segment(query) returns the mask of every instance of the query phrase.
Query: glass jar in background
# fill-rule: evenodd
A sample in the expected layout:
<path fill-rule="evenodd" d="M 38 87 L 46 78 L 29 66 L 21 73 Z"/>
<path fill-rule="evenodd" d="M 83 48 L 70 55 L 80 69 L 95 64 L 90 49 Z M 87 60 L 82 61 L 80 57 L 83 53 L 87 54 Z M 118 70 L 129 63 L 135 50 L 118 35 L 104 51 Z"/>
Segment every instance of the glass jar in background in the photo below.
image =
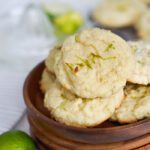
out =
<path fill-rule="evenodd" d="M 54 34 L 53 28 L 51 24 L 41 9 L 40 4 L 33 3 L 29 2 L 25 7 L 21 7 L 17 6 L 10 9 L 4 13 L 0 15 L 0 23 L 1 21 L 0 28 L 0 67 L 1 71 L 10 70 L 14 71 L 15 70 L 21 72 L 27 72 L 35 65 L 40 61 L 44 59 L 47 55 L 49 50 L 53 45 L 56 41 L 56 38 Z"/>
<path fill-rule="evenodd" d="M 13 6 L 7 9 L 2 15 L 0 14 L 0 47 L 0 70 L 12 70 L 23 72 L 27 72 L 35 65 L 46 57 L 49 51 L 53 46 L 57 42 L 61 42 L 65 37 L 78 31 L 84 28 L 94 26 L 91 20 L 90 22 L 89 16 L 93 2 L 84 0 L 79 2 L 78 4 L 76 0 L 43 0 L 36 1 L 38 0 L 28 0 L 24 1 L 16 0 L 11 0 L 17 2 Z"/>
<path fill-rule="evenodd" d="M 60 1 L 56 1 L 54 2 L 43 2 L 42 5 L 43 10 L 47 16 L 49 20 L 53 26 L 55 35 L 60 39 L 64 39 L 67 36 L 73 34 L 78 31 L 83 27 L 84 23 L 84 19 L 80 12 L 76 10 L 72 7 L 66 3 L 64 1 L 63 3 Z"/>

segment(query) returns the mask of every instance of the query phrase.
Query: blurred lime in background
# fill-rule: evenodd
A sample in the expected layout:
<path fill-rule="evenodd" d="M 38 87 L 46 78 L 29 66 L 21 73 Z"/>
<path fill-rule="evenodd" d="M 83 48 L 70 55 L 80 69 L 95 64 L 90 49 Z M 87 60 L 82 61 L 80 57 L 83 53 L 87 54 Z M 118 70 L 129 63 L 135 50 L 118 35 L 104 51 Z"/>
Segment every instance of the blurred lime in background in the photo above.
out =
<path fill-rule="evenodd" d="M 70 12 L 68 12 L 63 15 L 61 15 L 55 18 L 53 23 L 54 23 L 55 26 L 59 33 L 60 32 L 61 32 L 65 34 L 72 34 L 78 30 L 81 26 L 83 24 L 83 20 L 81 16 L 78 12 L 68 11 Z"/>
<path fill-rule="evenodd" d="M 64 36 L 75 33 L 77 31 L 78 31 L 83 24 L 84 22 L 84 20 L 80 13 L 76 11 L 69 9 L 66 8 L 64 11 L 64 9 L 60 9 L 62 10 L 56 8 L 54 12 L 51 6 L 50 8 L 48 5 L 43 5 L 44 12 L 45 12 L 52 24 L 55 29 L 55 32 L 57 36 Z"/>

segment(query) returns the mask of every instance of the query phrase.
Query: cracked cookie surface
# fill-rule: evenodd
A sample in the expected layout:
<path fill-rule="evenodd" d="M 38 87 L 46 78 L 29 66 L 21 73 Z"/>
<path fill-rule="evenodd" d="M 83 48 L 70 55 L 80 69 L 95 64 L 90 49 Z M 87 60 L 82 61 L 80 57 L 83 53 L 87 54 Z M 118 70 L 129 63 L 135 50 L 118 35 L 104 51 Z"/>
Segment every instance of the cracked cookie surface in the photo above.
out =
<path fill-rule="evenodd" d="M 146 118 L 150 118 L 150 86 L 146 86 L 130 84 L 126 86 L 125 91 L 125 98 L 122 102 L 121 105 L 115 112 L 111 119 L 111 120 L 116 121 L 118 121 L 120 123 L 130 123 L 135 122 L 142 119 Z"/>
<path fill-rule="evenodd" d="M 139 41 L 137 42 L 129 42 L 129 44 L 133 53 L 135 62 L 134 65 L 135 63 L 134 69 L 131 75 L 128 80 L 129 82 L 139 84 L 146 85 L 150 83 L 150 44 L 149 44 L 145 42 Z"/>
<path fill-rule="evenodd" d="M 108 97 L 117 92 L 125 86 L 127 78 L 130 76 L 134 65 L 133 58 L 129 45 L 122 39 L 118 36 L 106 30 L 102 30 L 97 28 L 92 29 L 88 29 L 66 39 L 63 44 L 60 53 L 56 56 L 54 68 L 55 73 L 60 83 L 67 89 L 73 93 L 83 98 L 87 98 Z"/>
<path fill-rule="evenodd" d="M 50 112 L 52 117 L 58 121 L 67 125 L 78 127 L 88 127 L 95 126 L 103 122 L 109 118 L 110 118 L 113 113 L 114 113 L 115 109 L 119 107 L 122 100 L 124 96 L 123 90 L 118 91 L 117 93 L 113 95 L 108 98 L 85 99 L 79 97 L 73 94 L 61 86 L 59 82 L 57 80 L 53 81 L 54 83 L 50 86 L 49 90 L 46 92 L 44 100 L 44 105 Z"/>

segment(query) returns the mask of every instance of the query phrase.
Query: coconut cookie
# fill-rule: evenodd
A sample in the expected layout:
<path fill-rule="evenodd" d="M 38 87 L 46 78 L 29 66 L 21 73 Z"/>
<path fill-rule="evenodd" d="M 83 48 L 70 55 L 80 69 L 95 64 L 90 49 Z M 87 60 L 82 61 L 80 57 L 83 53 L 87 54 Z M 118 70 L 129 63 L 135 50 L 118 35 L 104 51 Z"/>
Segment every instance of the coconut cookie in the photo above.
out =
<path fill-rule="evenodd" d="M 142 2 L 141 3 L 137 0 L 106 0 L 98 6 L 93 12 L 92 16 L 93 18 L 96 22 L 108 27 L 115 28 L 124 27 L 129 26 L 134 24 L 141 14 L 141 13 L 145 7 L 144 6 Z"/>
<path fill-rule="evenodd" d="M 45 63 L 46 67 L 49 72 L 54 73 L 54 69 L 53 66 L 54 68 L 54 63 L 56 54 L 60 52 L 61 48 L 61 46 L 59 45 L 57 46 L 55 46 L 54 49 L 51 50 L 48 56 L 45 61 Z"/>
<path fill-rule="evenodd" d="M 141 17 L 136 24 L 137 25 L 135 25 L 138 32 L 138 34 L 141 38 L 146 40 L 150 40 L 150 10 L 146 10 L 148 11 L 145 11 Z"/>
<path fill-rule="evenodd" d="M 121 123 L 130 123 L 135 122 L 144 118 L 150 118 L 150 86 L 134 85 L 130 84 L 132 85 L 127 85 L 127 87 L 125 89 L 125 98 L 121 104 L 121 105 L 115 112 L 111 119 L 115 121 L 117 121 Z"/>
<path fill-rule="evenodd" d="M 62 46 L 61 52 L 56 56 L 54 68 L 55 73 L 59 81 L 65 88 L 69 90 L 73 93 L 83 98 L 108 97 L 117 92 L 125 86 L 127 78 L 129 77 L 132 71 L 134 63 L 129 45 L 122 39 L 118 36 L 106 30 L 102 30 L 97 28 L 88 29 L 66 39 Z"/>
<path fill-rule="evenodd" d="M 65 89 L 57 82 L 59 81 L 55 81 L 55 82 L 50 88 L 48 92 L 46 93 L 44 101 L 44 106 L 50 111 L 52 116 L 58 121 L 67 125 L 78 127 L 88 127 L 95 126 L 103 122 L 109 118 L 114 112 L 116 107 L 117 108 L 118 108 L 124 96 L 123 91 L 123 90 L 117 91 L 119 92 L 113 95 L 108 98 L 85 99 L 76 96 Z"/>
<path fill-rule="evenodd" d="M 128 81 L 132 82 L 133 83 L 141 84 L 146 85 L 150 83 L 150 44 L 149 44 L 145 42 L 139 41 L 141 42 L 129 42 L 129 44 L 134 54 L 135 65 L 134 68 L 133 72 L 129 78 Z"/>
<path fill-rule="evenodd" d="M 50 87 L 53 83 L 55 79 L 55 75 L 54 75 L 51 73 L 46 70 L 48 69 L 45 69 L 42 74 L 42 75 L 40 83 L 40 88 L 43 93 L 44 93 L 49 90 Z"/>

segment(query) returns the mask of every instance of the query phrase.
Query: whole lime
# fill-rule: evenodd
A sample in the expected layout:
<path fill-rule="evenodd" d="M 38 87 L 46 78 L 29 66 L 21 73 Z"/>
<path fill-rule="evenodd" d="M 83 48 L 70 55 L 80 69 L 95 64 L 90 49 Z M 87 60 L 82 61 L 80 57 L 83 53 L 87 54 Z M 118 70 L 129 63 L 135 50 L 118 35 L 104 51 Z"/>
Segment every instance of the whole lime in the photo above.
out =
<path fill-rule="evenodd" d="M 30 136 L 23 132 L 22 131 L 12 130 L 13 131 L 9 131 L 4 133 L 0 135 L 0 150 L 36 150 L 36 147 L 34 142 Z"/>

